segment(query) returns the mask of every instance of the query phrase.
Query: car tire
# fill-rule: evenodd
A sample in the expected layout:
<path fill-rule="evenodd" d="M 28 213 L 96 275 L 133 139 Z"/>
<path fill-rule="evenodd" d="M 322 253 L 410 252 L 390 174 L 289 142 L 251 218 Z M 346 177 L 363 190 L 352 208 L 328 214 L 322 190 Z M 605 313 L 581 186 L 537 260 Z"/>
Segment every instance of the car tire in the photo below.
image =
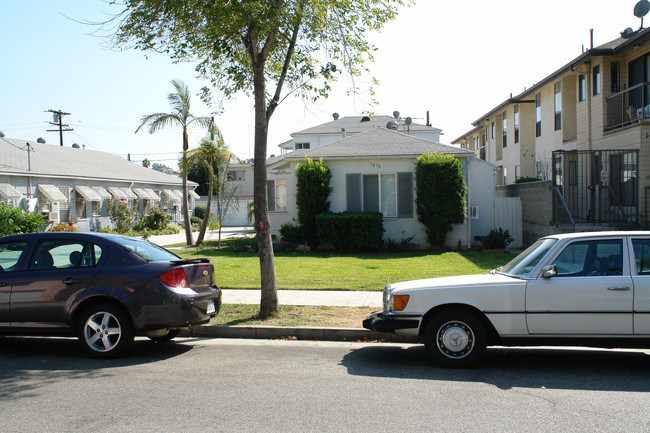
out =
<path fill-rule="evenodd" d="M 463 310 L 447 310 L 435 315 L 426 327 L 424 335 L 426 349 L 429 356 L 434 362 L 445 367 L 462 368 L 473 366 L 483 357 L 486 345 L 486 334 L 484 325 L 476 315 Z"/>
<path fill-rule="evenodd" d="M 101 358 L 113 358 L 123 353 L 131 344 L 134 338 L 133 326 L 130 318 L 128 314 L 124 309 L 112 304 L 97 304 L 85 310 L 81 316 L 77 328 L 78 338 L 85 352 L 94 357 Z"/>
<path fill-rule="evenodd" d="M 166 333 L 162 334 L 158 332 L 153 333 L 145 335 L 150 339 L 155 342 L 166 342 L 170 341 L 179 335 L 181 331 L 177 329 L 168 329 Z"/>

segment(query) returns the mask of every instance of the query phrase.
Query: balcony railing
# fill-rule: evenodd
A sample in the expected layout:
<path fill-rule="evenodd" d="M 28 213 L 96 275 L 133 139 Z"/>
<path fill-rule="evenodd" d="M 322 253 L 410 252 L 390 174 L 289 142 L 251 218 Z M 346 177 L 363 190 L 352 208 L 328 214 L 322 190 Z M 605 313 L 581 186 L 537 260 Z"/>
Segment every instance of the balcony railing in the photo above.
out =
<path fill-rule="evenodd" d="M 610 130 L 642 122 L 646 122 L 650 121 L 650 83 L 640 83 L 621 92 L 612 95 L 607 98 L 607 106 L 605 130 Z"/>

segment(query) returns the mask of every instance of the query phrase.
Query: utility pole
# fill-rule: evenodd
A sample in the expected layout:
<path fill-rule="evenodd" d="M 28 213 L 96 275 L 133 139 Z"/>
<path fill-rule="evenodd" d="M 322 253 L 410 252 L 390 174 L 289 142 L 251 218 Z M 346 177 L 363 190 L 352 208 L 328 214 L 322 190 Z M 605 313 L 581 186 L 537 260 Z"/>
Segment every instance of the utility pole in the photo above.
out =
<path fill-rule="evenodd" d="M 62 117 L 66 115 L 70 115 L 71 113 L 62 112 L 61 110 L 53 110 L 51 109 L 46 111 L 53 113 L 53 121 L 48 123 L 52 124 L 50 125 L 58 126 L 58 131 L 60 135 L 60 146 L 63 146 L 63 132 L 72 131 L 74 130 L 68 126 L 62 123 Z M 57 132 L 57 130 L 47 130 L 47 132 Z M 62 129 L 65 127 L 67 129 Z"/>

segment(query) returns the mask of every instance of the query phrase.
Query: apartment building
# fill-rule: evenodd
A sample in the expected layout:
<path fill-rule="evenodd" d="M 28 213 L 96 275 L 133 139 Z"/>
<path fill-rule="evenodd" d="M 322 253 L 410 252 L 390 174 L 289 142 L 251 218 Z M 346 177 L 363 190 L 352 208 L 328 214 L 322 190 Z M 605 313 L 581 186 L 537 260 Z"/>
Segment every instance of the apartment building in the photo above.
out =
<path fill-rule="evenodd" d="M 535 179 L 552 181 L 555 224 L 562 218 L 574 224 L 582 222 L 596 224 L 650 224 L 649 204 L 650 196 L 650 32 L 647 28 L 634 31 L 627 29 L 617 38 L 601 46 L 590 48 L 523 92 L 504 101 L 474 121 L 473 128 L 452 142 L 462 148 L 474 151 L 477 157 L 496 164 L 496 185 L 509 185 L 518 181 Z"/>

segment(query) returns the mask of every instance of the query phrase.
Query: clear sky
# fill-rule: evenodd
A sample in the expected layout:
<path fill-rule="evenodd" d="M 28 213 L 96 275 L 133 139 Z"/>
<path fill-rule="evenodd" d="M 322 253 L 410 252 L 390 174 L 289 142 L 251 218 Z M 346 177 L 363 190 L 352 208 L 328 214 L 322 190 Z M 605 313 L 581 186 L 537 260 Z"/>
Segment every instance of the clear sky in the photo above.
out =
<path fill-rule="evenodd" d="M 370 72 L 379 80 L 376 97 L 380 105 L 371 108 L 365 98 L 348 95 L 349 82 L 342 80 L 329 99 L 314 104 L 290 97 L 281 104 L 271 120 L 268 154 L 280 154 L 277 145 L 289 139 L 290 133 L 332 120 L 332 112 L 338 112 L 342 116 L 360 115 L 368 111 L 389 116 L 395 109 L 423 124 L 428 110 L 432 125 L 443 130 L 442 142 L 447 144 L 472 128 L 471 123 L 513 94 L 518 94 L 581 54 L 590 44 L 590 29 L 594 28 L 594 47 L 613 40 L 627 27 L 638 29 L 642 21 L 632 14 L 637 0 L 561 0 L 527 1 L 522 0 L 462 1 L 418 0 L 415 5 L 401 11 L 399 18 L 369 38 L 379 48 Z M 180 130 L 171 128 L 150 136 L 146 131 L 133 134 L 142 116 L 170 110 L 166 97 L 172 90 L 171 79 L 182 79 L 195 95 L 205 83 L 197 78 L 192 64 L 172 64 L 166 57 L 135 51 L 119 51 L 108 49 L 104 40 L 90 34 L 95 30 L 76 21 L 104 21 L 114 9 L 102 0 L 0 0 L 0 52 L 2 56 L 0 82 L 0 130 L 9 138 L 32 140 L 42 137 L 50 144 L 59 145 L 59 134 L 52 131 L 50 109 L 72 113 L 63 119 L 74 131 L 64 133 L 64 145 L 79 144 L 91 149 L 111 152 L 140 161 L 144 158 L 174 167 L 182 146 Z M 232 151 L 244 158 L 253 157 L 253 102 L 243 94 L 234 100 L 228 101 L 216 121 Z M 216 109 L 204 105 L 197 95 L 193 97 L 192 110 L 195 115 L 208 115 Z M 189 146 L 195 147 L 204 133 L 194 129 Z"/>

